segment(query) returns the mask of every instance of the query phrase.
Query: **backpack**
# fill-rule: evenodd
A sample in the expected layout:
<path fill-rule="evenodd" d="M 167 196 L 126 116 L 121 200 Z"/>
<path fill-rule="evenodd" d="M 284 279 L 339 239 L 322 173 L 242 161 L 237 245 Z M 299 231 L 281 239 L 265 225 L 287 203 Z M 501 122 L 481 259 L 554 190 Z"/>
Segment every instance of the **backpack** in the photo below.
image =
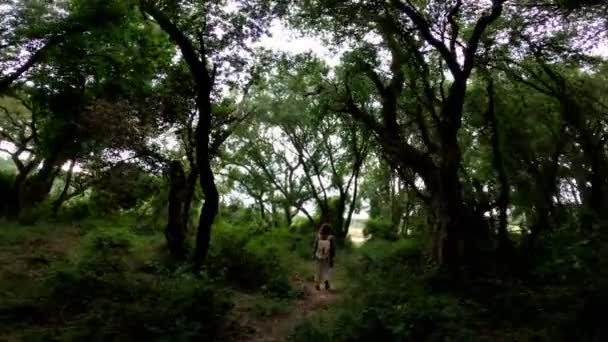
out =
<path fill-rule="evenodd" d="M 331 242 L 329 238 L 323 240 L 319 238 L 317 245 L 316 258 L 320 260 L 325 260 L 329 258 L 330 256 Z"/>

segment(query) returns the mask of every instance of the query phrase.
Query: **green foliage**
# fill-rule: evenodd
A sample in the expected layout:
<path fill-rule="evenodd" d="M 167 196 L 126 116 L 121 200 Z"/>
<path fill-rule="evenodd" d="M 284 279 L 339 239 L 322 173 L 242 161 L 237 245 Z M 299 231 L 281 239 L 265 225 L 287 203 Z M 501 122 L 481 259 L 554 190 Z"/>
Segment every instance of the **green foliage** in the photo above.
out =
<path fill-rule="evenodd" d="M 61 208 L 58 214 L 58 218 L 63 221 L 76 221 L 85 219 L 90 217 L 95 214 L 94 209 L 87 195 L 86 197 L 79 197 L 71 200 L 65 203 Z"/>
<path fill-rule="evenodd" d="M 17 170 L 14 164 L 11 160 L 4 157 L 4 156 L 0 155 L 0 175 L 3 175 L 3 177 L 12 176 L 17 172 Z"/>
<path fill-rule="evenodd" d="M 143 240 L 125 230 L 123 225 L 112 228 L 91 231 L 83 240 L 82 248 L 74 260 L 55 264 L 46 280 L 38 284 L 32 292 L 0 301 L 0 316 L 21 326 L 36 325 L 58 327 L 53 329 L 31 330 L 25 329 L 21 337 L 25 340 L 135 340 L 143 338 L 147 340 L 209 341 L 222 340 L 225 318 L 232 305 L 229 293 L 204 276 L 178 271 L 161 275 L 135 272 L 137 258 L 136 251 L 142 249 Z M 30 313 L 23 317 L 24 312 Z"/>
<path fill-rule="evenodd" d="M 503 1 L 391 1 L 379 5 L 368 1 L 303 1 L 289 7 L 288 22 L 310 33 L 318 33 L 344 51 L 339 65 L 333 67 L 312 53 L 252 56 L 252 43 L 263 36 L 277 14 L 285 14 L 287 1 L 210 1 L 28 0 L 0 4 L 0 141 L 0 215 L 9 216 L 14 206 L 19 224 L 0 222 L 0 288 L 12 290 L 0 297 L 0 317 L 14 330 L 36 326 L 38 330 L 21 337 L 33 340 L 220 340 L 231 298 L 219 286 L 236 288 L 254 297 L 253 315 L 266 317 L 285 312 L 293 299 L 303 295 L 291 283 L 310 273 L 312 240 L 320 220 L 328 221 L 340 238 L 344 214 L 361 207 L 361 198 L 369 203 L 371 217 L 364 230 L 373 239 L 358 250 L 342 249 L 338 263 L 349 279 L 341 301 L 324 314 L 304 320 L 291 335 L 294 341 L 423 340 L 463 340 L 497 331 L 512 340 L 577 339 L 602 340 L 605 328 L 598 314 L 608 304 L 607 245 L 603 236 L 608 209 L 607 102 L 608 64 L 588 47 L 601 44 L 606 15 L 606 1 L 530 0 L 519 6 Z M 225 149 L 211 151 L 222 198 L 246 195 L 255 202 L 251 208 L 223 204 L 214 226 L 204 276 L 165 258 L 161 231 L 166 222 L 168 189 L 160 176 L 169 160 L 181 160 L 192 170 L 203 161 L 196 153 L 227 140 Z M 460 265 L 460 253 L 485 261 L 486 251 L 503 254 L 495 212 L 499 207 L 526 232 L 504 248 L 503 264 L 495 265 L 493 257 L 473 271 Z M 421 241 L 446 241 L 433 255 L 458 272 L 437 270 L 426 262 Z M 73 180 L 66 201 L 56 221 L 48 221 L 51 200 L 59 197 L 68 178 Z M 311 204 L 318 206 L 312 221 L 296 219 L 290 228 L 279 227 Z M 61 170 L 67 161 L 83 170 L 72 179 Z M 198 218 L 202 196 L 196 187 L 191 215 Z M 541 29 L 545 22 L 555 23 L 553 31 Z M 25 182 L 14 184 L 18 170 Z M 209 147 L 200 134 L 209 133 Z"/>
<path fill-rule="evenodd" d="M 471 309 L 464 303 L 452 296 L 434 293 L 427 284 L 424 262 L 422 257 L 421 244 L 413 240 L 402 240 L 395 242 L 377 240 L 365 244 L 360 250 L 350 256 L 347 268 L 351 281 L 344 295 L 347 300 L 333 308 L 326 314 L 306 320 L 294 330 L 291 336 L 291 341 L 363 341 L 374 340 L 397 341 L 427 341 L 462 340 L 472 336 L 466 325 L 471 318 Z"/>
<path fill-rule="evenodd" d="M 240 205 L 229 205 L 223 207 L 217 219 L 221 219 L 225 224 L 230 225 L 234 225 L 239 226 L 246 225 L 252 227 L 258 227 L 252 229 L 257 230 L 261 230 L 263 223 L 255 212 L 252 208 L 245 208 Z"/>
<path fill-rule="evenodd" d="M 292 287 L 289 280 L 290 266 L 294 266 L 300 263 L 300 259 L 293 254 L 293 250 L 302 250 L 306 248 L 310 257 L 310 245 L 301 248 L 302 239 L 293 234 L 281 229 L 265 232 L 261 232 L 245 226 L 230 226 L 222 222 L 215 229 L 215 236 L 209 253 L 207 270 L 211 276 L 222 278 L 242 289 L 249 290 L 257 290 L 270 296 L 281 298 L 293 298 L 299 295 Z"/>
<path fill-rule="evenodd" d="M 100 182 L 92 189 L 90 200 L 97 213 L 102 214 L 111 213 L 120 209 L 132 209 L 140 205 L 147 200 L 160 189 L 160 183 L 158 179 L 142 170 L 138 165 L 125 163 L 113 168 L 102 177 Z"/>
<path fill-rule="evenodd" d="M 296 217 L 293 221 L 291 226 L 288 228 L 292 231 L 299 235 L 308 235 L 315 234 L 316 232 L 316 228 L 314 224 L 308 219 L 304 217 Z"/>
<path fill-rule="evenodd" d="M 364 230 L 364 234 L 366 237 L 371 236 L 372 239 L 382 239 L 392 241 L 397 240 L 399 237 L 397 229 L 391 222 L 388 222 L 381 219 L 370 218 L 366 222 Z"/>
<path fill-rule="evenodd" d="M 23 225 L 30 226 L 36 224 L 40 220 L 50 217 L 51 210 L 49 201 L 45 201 L 33 207 L 29 207 L 19 212 L 18 222 Z"/>
<path fill-rule="evenodd" d="M 56 285 L 50 285 L 54 292 L 45 304 L 50 306 L 58 304 L 74 307 L 89 311 L 78 325 L 76 332 L 67 331 L 56 337 L 65 338 L 93 338 L 97 340 L 146 338 L 156 340 L 165 339 L 190 341 L 195 340 L 215 340 L 221 331 L 223 318 L 231 307 L 227 292 L 219 290 L 208 281 L 190 274 L 178 274 L 158 282 L 150 283 L 143 279 L 131 279 L 128 275 L 121 273 L 100 273 L 86 267 L 70 270 L 60 270 L 52 280 Z"/>

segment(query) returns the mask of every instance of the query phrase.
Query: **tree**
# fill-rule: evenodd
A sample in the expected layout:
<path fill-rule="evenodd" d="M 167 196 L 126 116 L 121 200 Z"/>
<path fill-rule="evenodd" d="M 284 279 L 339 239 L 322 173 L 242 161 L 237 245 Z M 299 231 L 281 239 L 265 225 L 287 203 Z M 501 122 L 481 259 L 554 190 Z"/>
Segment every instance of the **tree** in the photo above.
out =
<path fill-rule="evenodd" d="M 242 69 L 243 63 L 239 55 L 228 55 L 230 50 L 242 44 L 248 39 L 254 40 L 262 34 L 270 19 L 277 9 L 274 3 L 266 1 L 252 2 L 238 1 L 233 4 L 239 11 L 230 11 L 225 1 L 198 3 L 194 6 L 187 1 L 166 2 L 162 1 L 140 0 L 139 5 L 141 10 L 151 17 L 176 45 L 189 69 L 196 88 L 195 99 L 198 117 L 198 121 L 195 133 L 196 149 L 196 163 L 200 175 L 199 180 L 205 199 L 200 217 L 195 250 L 195 263 L 199 268 L 204 262 L 208 251 L 211 234 L 211 228 L 219 208 L 219 196 L 215 181 L 214 173 L 211 166 L 212 156 L 210 149 L 211 143 L 211 130 L 214 121 L 222 118 L 213 114 L 213 102 L 219 103 L 220 95 L 217 91 L 217 80 L 225 81 L 230 73 L 235 73 Z M 224 61 L 228 69 L 223 68 Z"/>
<path fill-rule="evenodd" d="M 261 79 L 251 100 L 252 104 L 265 126 L 259 127 L 267 131 L 262 136 L 268 142 L 253 151 L 259 153 L 254 159 L 290 206 L 302 211 L 313 221 L 311 215 L 304 210 L 304 200 L 312 199 L 319 210 L 321 222 L 328 222 L 332 224 L 336 236 L 341 240 L 346 237 L 357 200 L 360 171 L 368 151 L 369 135 L 350 120 L 341 117 L 334 112 L 328 104 L 333 101 L 330 94 L 323 98 L 310 93 L 327 72 L 325 64 L 307 55 L 294 57 L 282 55 Z M 281 184 L 277 179 L 277 172 L 268 161 L 274 161 L 272 155 L 282 155 L 276 168 L 285 170 L 286 180 Z M 307 196 L 295 196 L 292 190 L 297 189 L 296 193 L 301 193 L 304 185 Z M 290 208 L 285 208 L 285 212 L 290 212 Z"/>
<path fill-rule="evenodd" d="M 297 158 L 284 149 L 284 141 L 278 136 L 274 136 L 272 127 L 257 119 L 261 122 L 252 122 L 248 125 L 242 127 L 228 144 L 223 160 L 227 164 L 223 167 L 228 170 L 227 178 L 237 183 L 239 190 L 253 199 L 259 208 L 261 219 L 270 221 L 277 226 L 281 222 L 272 222 L 274 217 L 267 218 L 266 212 L 275 213 L 274 206 L 279 206 L 283 213 L 285 223 L 290 226 L 293 219 L 299 212 L 303 212 L 311 222 L 315 222 L 304 206 L 311 198 L 309 193 L 306 189 L 306 184 L 299 173 L 300 169 L 300 163 Z M 230 155 L 227 151 L 233 151 Z M 270 206 L 270 210 L 265 209 Z"/>
<path fill-rule="evenodd" d="M 86 163 L 91 159 L 111 159 L 115 154 L 146 149 L 146 140 L 153 135 L 155 127 L 146 115 L 150 112 L 144 101 L 148 96 L 155 73 L 169 61 L 168 45 L 160 43 L 158 34 L 142 34 L 149 29 L 142 21 L 139 12 L 120 7 L 113 11 L 120 14 L 120 18 L 130 18 L 106 29 L 89 31 L 87 36 L 70 35 L 46 49 L 44 60 L 37 61 L 22 78 L 28 83 L 16 85 L 13 96 L 8 99 L 19 104 L 2 107 L 8 121 L 2 130 L 2 140 L 14 144 L 13 159 L 19 170 L 10 194 L 11 214 L 18 215 L 21 210 L 37 205 L 48 198 L 53 182 L 65 164 Z M 68 175 L 64 190 L 53 206 L 56 212 L 67 198 L 72 177 Z M 22 159 L 25 151 L 31 156 L 23 163 Z M 73 10 L 77 13 L 80 8 L 75 4 Z"/>
<path fill-rule="evenodd" d="M 468 205 L 463 195 L 463 187 L 459 174 L 462 164 L 462 155 L 457 136 L 461 128 L 468 81 L 476 65 L 480 46 L 490 27 L 502 15 L 504 0 L 494 0 L 489 8 L 477 11 L 469 4 L 459 0 L 443 4 L 431 1 L 416 6 L 412 2 L 388 1 L 382 6 L 354 3 L 333 3 L 326 5 L 311 1 L 302 6 L 303 20 L 323 28 L 331 25 L 339 37 L 350 35 L 361 37 L 371 31 L 382 39 L 383 47 L 390 53 L 391 59 L 388 72 L 377 72 L 380 67 L 377 52 L 364 44 L 353 57 L 353 65 L 343 79 L 344 99 L 342 110 L 366 126 L 374 135 L 391 165 L 406 178 L 406 170 L 414 170 L 424 183 L 436 221 L 434 256 L 440 263 L 457 266 L 463 262 L 464 252 L 475 249 L 474 240 L 484 235 L 485 226 L 481 214 Z M 352 88 L 353 77 L 366 77 L 375 87 L 380 109 L 371 111 L 359 104 Z M 414 118 L 417 129 L 416 135 L 423 143 L 414 145 L 404 131 L 408 113 Z M 410 110 L 402 107 L 402 94 L 410 90 L 421 105 Z M 444 87 L 443 76 L 438 84 L 432 75 L 444 75 L 445 65 L 453 81 Z M 430 57 L 439 62 L 440 68 L 429 66 Z M 419 75 L 410 82 L 406 82 L 409 75 Z M 323 18 L 330 18 L 331 22 L 323 22 Z M 315 20 L 312 13 L 320 15 Z M 427 54 L 428 49 L 432 49 L 433 54 Z M 459 61 L 459 52 L 463 58 Z M 459 248 L 463 244 L 467 247 Z"/>

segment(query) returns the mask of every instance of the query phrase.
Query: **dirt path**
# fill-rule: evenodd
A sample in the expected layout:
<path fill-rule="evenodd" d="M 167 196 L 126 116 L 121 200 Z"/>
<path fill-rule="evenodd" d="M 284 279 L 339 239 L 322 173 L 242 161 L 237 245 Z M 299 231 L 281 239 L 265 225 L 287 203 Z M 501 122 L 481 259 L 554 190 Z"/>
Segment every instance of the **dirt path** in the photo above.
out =
<path fill-rule="evenodd" d="M 339 290 L 333 290 L 327 291 L 323 290 L 319 291 L 315 289 L 313 284 L 303 284 L 305 295 L 304 299 L 299 300 L 294 304 L 294 308 L 288 313 L 271 317 L 265 320 L 257 322 L 253 325 L 253 333 L 242 341 L 261 342 L 282 342 L 286 341 L 289 334 L 298 322 L 308 317 L 314 313 L 320 311 L 327 309 L 329 305 L 339 299 L 340 294 Z"/>

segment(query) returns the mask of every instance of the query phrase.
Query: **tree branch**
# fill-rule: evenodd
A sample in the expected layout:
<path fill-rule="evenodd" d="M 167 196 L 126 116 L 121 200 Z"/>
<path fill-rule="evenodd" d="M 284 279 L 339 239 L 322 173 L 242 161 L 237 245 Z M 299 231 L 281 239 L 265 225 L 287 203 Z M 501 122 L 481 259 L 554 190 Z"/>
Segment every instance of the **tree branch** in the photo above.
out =
<path fill-rule="evenodd" d="M 431 24 L 410 4 L 405 4 L 400 0 L 391 0 L 391 3 L 409 17 L 417 28 L 424 40 L 436 49 L 440 54 L 447 64 L 449 69 L 455 78 L 461 78 L 462 70 L 456 58 L 456 54 L 449 50 L 445 44 L 434 36 L 431 30 Z"/>
<path fill-rule="evenodd" d="M 475 62 L 475 56 L 481 39 L 483 34 L 487 28 L 501 16 L 503 9 L 503 5 L 506 0 L 492 0 L 492 8 L 490 14 L 482 16 L 477 22 L 474 28 L 471 36 L 467 43 L 467 46 L 465 50 L 464 63 L 462 71 L 465 78 L 469 77 L 474 66 Z"/>
<path fill-rule="evenodd" d="M 458 38 L 460 27 L 458 23 L 456 18 L 458 15 L 463 4 L 462 0 L 457 0 L 457 2 L 448 15 L 447 19 L 450 24 L 451 28 L 450 50 L 454 55 L 456 52 L 456 43 Z"/>
<path fill-rule="evenodd" d="M 140 7 L 144 12 L 149 14 L 179 47 L 185 60 L 192 72 L 195 81 L 198 87 L 203 91 L 210 93 L 213 85 L 211 81 L 211 77 L 206 67 L 206 57 L 203 50 L 199 60 L 195 47 L 190 40 L 179 27 L 168 18 L 162 11 L 155 7 L 151 1 L 147 0 L 140 0 Z M 204 49 L 202 45 L 199 48 Z"/>

